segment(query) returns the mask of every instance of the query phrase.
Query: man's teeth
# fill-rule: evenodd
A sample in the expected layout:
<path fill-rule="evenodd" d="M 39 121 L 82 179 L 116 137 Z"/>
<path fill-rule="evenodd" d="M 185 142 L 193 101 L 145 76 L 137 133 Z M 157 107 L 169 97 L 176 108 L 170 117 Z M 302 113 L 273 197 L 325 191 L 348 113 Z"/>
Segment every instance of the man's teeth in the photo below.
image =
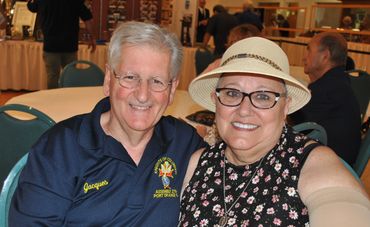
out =
<path fill-rule="evenodd" d="M 131 105 L 132 108 L 140 110 L 144 110 L 149 109 L 149 106 L 143 106 Z"/>
<path fill-rule="evenodd" d="M 232 125 L 239 128 L 248 129 L 254 129 L 258 127 L 256 125 L 248 124 L 244 124 L 236 122 L 233 122 Z"/>

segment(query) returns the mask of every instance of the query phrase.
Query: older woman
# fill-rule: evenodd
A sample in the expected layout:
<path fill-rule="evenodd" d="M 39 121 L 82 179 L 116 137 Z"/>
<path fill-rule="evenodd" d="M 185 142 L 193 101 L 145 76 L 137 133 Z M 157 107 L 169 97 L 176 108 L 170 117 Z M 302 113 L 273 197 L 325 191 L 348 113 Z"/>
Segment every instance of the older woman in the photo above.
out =
<path fill-rule="evenodd" d="M 236 42 L 225 53 L 221 62 L 221 66 L 195 79 L 189 87 L 190 94 L 197 103 L 208 109 L 216 112 L 216 124 L 221 141 L 215 145 L 199 150 L 193 154 L 184 183 L 181 207 L 180 226 L 305 226 L 367 226 L 370 222 L 370 205 L 366 193 L 359 184 L 345 168 L 332 150 L 313 141 L 301 134 L 296 133 L 285 122 L 286 116 L 304 106 L 310 100 L 310 93 L 305 86 L 289 75 L 289 63 L 286 55 L 275 43 L 260 37 L 253 37 Z"/>

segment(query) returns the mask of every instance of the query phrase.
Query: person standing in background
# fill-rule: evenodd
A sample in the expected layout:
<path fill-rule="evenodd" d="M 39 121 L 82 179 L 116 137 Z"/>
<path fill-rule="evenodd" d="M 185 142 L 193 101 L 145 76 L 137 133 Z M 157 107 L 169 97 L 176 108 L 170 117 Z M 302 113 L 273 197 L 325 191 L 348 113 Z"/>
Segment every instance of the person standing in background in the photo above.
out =
<path fill-rule="evenodd" d="M 310 83 L 307 87 L 311 90 L 312 98 L 308 104 L 288 117 L 295 124 L 309 121 L 318 123 L 325 128 L 328 138 L 328 146 L 334 150 L 338 155 L 348 163 L 352 165 L 357 156 L 361 141 L 361 126 L 360 107 L 351 87 L 350 82 L 350 76 L 345 72 L 346 68 L 347 54 L 347 42 L 341 34 L 332 32 L 324 32 L 316 35 L 312 38 L 307 47 L 307 51 L 304 57 L 304 73 L 308 74 L 310 79 Z"/>
<path fill-rule="evenodd" d="M 212 35 L 214 39 L 215 48 L 214 53 L 216 58 L 220 57 L 225 52 L 226 48 L 227 38 L 229 33 L 231 29 L 238 25 L 237 18 L 232 15 L 228 13 L 224 6 L 220 5 L 216 5 L 213 9 L 214 15 L 209 19 L 205 35 L 203 41 L 203 46 L 206 47 Z"/>
<path fill-rule="evenodd" d="M 93 27 L 92 14 L 84 3 L 84 0 L 28 0 L 27 8 L 32 12 L 38 13 L 41 20 L 41 26 L 44 38 L 43 43 L 43 59 L 45 64 L 47 76 L 47 86 L 49 89 L 58 87 L 58 83 L 60 72 L 67 64 L 76 60 L 77 60 L 77 56 L 79 36 L 79 22 L 80 18 L 84 21 L 88 34 L 88 44 L 92 52 L 94 52 L 96 47 L 95 40 L 93 33 Z"/>
<path fill-rule="evenodd" d="M 198 5 L 198 18 L 197 29 L 197 33 L 196 42 L 200 42 L 199 43 L 203 42 L 204 35 L 206 31 L 207 24 L 210 17 L 210 13 L 208 9 L 206 7 L 205 9 L 206 1 L 207 0 L 199 0 Z"/>
<path fill-rule="evenodd" d="M 235 14 L 235 16 L 238 20 L 239 24 L 245 24 L 245 23 L 254 25 L 255 26 L 261 31 L 263 30 L 263 25 L 259 16 L 254 11 L 253 2 L 250 0 L 246 0 L 243 4 L 243 12 Z"/>

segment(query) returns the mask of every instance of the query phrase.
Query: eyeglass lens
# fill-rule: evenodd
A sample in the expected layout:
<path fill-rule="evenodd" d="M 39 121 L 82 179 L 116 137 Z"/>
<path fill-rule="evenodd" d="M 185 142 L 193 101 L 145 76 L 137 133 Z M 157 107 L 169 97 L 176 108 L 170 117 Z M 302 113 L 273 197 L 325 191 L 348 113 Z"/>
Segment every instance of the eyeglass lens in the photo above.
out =
<path fill-rule="evenodd" d="M 257 108 L 262 109 L 268 109 L 273 107 L 279 99 L 280 95 L 279 93 L 270 91 L 256 91 L 249 93 L 242 92 L 236 89 L 228 88 L 217 88 L 216 93 L 221 104 L 225 105 L 226 106 L 239 106 L 246 96 L 248 97 L 252 105 Z"/>

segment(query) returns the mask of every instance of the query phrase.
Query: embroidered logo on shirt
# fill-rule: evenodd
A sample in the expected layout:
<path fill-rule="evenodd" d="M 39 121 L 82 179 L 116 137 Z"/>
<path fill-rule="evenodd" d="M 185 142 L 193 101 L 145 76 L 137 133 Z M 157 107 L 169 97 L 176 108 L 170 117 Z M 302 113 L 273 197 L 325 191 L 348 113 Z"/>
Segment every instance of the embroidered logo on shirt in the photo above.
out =
<path fill-rule="evenodd" d="M 93 189 L 98 190 L 102 187 L 103 187 L 109 184 L 110 183 L 106 180 L 103 180 L 103 181 L 95 183 L 89 184 L 87 181 L 84 185 L 84 193 L 87 193 L 88 191 Z"/>
<path fill-rule="evenodd" d="M 178 197 L 177 190 L 175 189 L 171 189 L 170 184 L 171 183 L 170 178 L 172 178 L 173 179 L 176 174 L 177 176 L 177 170 L 176 165 L 172 159 L 168 157 L 161 157 L 157 162 L 154 167 L 154 171 L 156 175 L 158 175 L 161 179 L 163 187 L 163 189 L 157 189 L 153 195 L 153 198 L 173 198 Z"/>

